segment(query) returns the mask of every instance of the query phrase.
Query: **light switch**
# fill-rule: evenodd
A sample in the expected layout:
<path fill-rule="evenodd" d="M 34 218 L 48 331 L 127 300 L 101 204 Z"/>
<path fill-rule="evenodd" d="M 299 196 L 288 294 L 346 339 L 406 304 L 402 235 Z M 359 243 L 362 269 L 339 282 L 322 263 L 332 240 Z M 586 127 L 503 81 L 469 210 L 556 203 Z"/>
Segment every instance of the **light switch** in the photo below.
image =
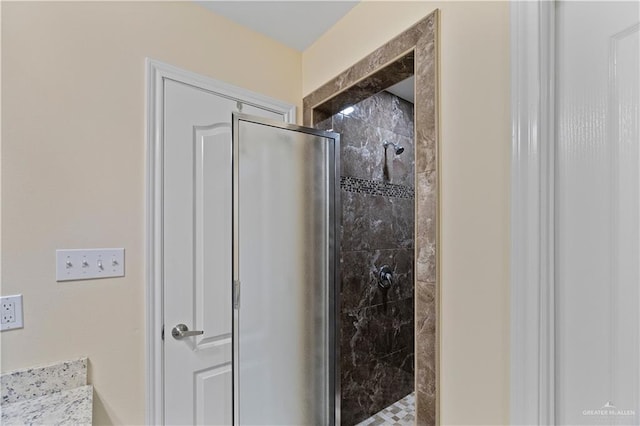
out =
<path fill-rule="evenodd" d="M 124 248 L 112 248 L 108 249 L 66 249 L 56 250 L 56 281 L 83 280 L 124 276 Z"/>

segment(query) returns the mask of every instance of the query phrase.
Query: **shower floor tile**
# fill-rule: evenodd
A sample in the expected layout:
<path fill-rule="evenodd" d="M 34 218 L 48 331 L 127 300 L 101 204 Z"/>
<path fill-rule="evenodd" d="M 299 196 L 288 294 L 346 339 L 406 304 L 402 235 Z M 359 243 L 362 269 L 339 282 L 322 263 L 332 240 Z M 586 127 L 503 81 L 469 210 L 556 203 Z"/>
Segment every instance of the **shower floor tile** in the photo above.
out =
<path fill-rule="evenodd" d="M 412 393 L 403 398 L 365 420 L 357 425 L 355 426 L 376 426 L 380 425 L 407 426 L 415 426 L 415 395 L 412 391 Z"/>

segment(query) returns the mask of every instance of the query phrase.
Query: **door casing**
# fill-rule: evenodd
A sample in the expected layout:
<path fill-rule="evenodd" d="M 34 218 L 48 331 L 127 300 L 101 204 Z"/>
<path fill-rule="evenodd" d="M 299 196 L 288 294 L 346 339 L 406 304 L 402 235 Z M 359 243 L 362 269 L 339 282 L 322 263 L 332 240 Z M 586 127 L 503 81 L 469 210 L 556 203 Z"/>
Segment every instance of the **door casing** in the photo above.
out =
<path fill-rule="evenodd" d="M 163 124 L 164 78 L 190 85 L 247 104 L 251 104 L 283 115 L 285 123 L 296 123 L 296 106 L 280 101 L 155 60 L 146 58 L 146 209 L 145 213 L 146 223 L 145 314 L 145 380 L 146 384 L 145 397 L 146 402 L 145 419 L 147 424 L 164 424 L 164 411 L 163 388 L 164 383 L 163 366 L 163 281 L 162 272 L 163 234 L 162 225 L 163 211 L 162 207 L 163 177 Z"/>
<path fill-rule="evenodd" d="M 554 162 L 555 131 L 554 127 L 555 47 L 555 1 L 537 0 L 528 2 L 511 2 L 511 109 L 512 113 L 511 192 L 511 308 L 510 424 L 553 425 L 555 420 L 554 338 Z"/>

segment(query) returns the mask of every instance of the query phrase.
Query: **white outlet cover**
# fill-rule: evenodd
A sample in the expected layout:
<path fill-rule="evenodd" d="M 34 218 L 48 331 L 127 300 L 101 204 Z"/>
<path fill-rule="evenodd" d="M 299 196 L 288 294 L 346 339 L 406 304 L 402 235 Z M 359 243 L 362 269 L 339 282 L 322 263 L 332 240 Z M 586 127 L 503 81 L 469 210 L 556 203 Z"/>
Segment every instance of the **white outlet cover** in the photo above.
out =
<path fill-rule="evenodd" d="M 0 297 L 0 318 L 2 318 L 2 321 L 0 321 L 0 331 L 23 328 L 23 312 L 22 295 L 13 295 L 11 296 L 4 296 Z M 6 304 L 13 304 L 13 317 L 11 320 L 7 321 L 4 320 L 4 313 L 7 308 Z"/>
<path fill-rule="evenodd" d="M 64 249 L 56 250 L 56 281 L 86 280 L 104 278 L 120 277 L 125 275 L 125 257 L 124 248 L 109 248 L 105 249 Z"/>

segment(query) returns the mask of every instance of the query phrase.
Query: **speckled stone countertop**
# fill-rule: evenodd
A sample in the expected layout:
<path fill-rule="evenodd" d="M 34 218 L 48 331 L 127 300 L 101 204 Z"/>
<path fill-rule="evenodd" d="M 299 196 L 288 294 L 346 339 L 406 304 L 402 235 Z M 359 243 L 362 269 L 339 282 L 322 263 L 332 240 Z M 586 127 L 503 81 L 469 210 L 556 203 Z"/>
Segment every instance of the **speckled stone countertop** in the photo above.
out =
<path fill-rule="evenodd" d="M 4 373 L 0 377 L 0 397 L 1 425 L 45 424 L 49 425 L 74 424 L 92 424 L 92 405 L 93 387 L 87 384 L 87 357 L 79 359 Z"/>
<path fill-rule="evenodd" d="M 1 425 L 92 425 L 92 407 L 93 385 L 87 385 L 67 390 L 59 391 L 19 402 L 3 404 L 1 408 Z"/>

